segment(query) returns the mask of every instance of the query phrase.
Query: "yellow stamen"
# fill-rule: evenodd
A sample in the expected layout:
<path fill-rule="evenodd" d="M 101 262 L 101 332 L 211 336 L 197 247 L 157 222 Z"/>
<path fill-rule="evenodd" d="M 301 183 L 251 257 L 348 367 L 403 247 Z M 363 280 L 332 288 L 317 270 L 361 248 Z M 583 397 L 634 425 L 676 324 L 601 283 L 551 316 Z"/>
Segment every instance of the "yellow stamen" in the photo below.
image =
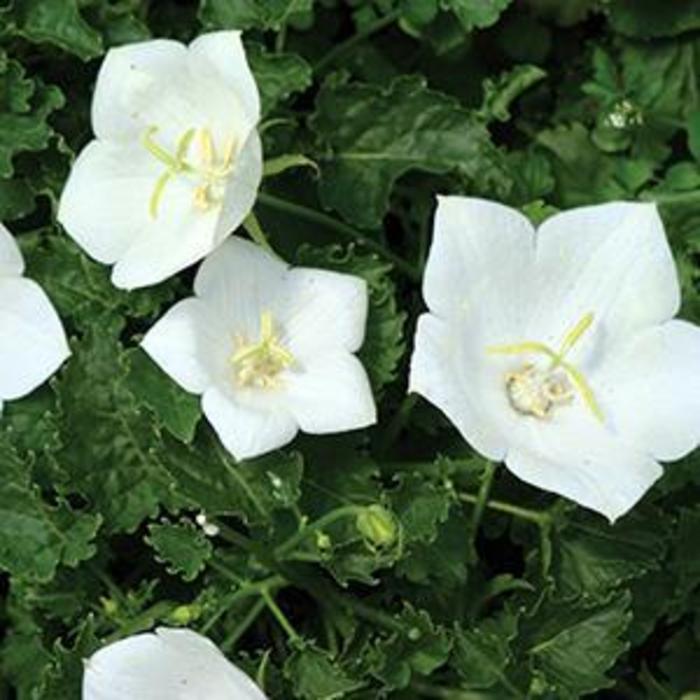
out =
<path fill-rule="evenodd" d="M 594 313 L 588 312 L 565 334 L 558 352 L 553 350 L 545 344 L 538 341 L 525 341 L 520 343 L 491 346 L 487 347 L 487 353 L 492 354 L 498 354 L 515 355 L 531 353 L 545 354 L 552 362 L 547 371 L 550 372 L 558 367 L 562 368 L 575 386 L 584 402 L 598 420 L 603 421 L 604 417 L 602 412 L 593 392 L 584 375 L 580 370 L 565 359 L 567 355 L 592 324 L 594 317 Z"/>

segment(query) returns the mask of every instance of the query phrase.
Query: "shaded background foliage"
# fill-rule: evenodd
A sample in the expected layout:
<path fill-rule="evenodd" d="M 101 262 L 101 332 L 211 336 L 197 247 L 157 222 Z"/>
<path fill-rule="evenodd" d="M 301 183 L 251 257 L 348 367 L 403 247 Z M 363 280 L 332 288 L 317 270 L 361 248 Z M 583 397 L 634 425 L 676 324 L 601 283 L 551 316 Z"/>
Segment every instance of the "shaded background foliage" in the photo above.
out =
<path fill-rule="evenodd" d="M 612 528 L 600 517 L 524 485 L 476 457 L 435 409 L 404 396 L 410 338 L 420 305 L 419 281 L 427 250 L 435 193 L 467 193 L 501 199 L 538 221 L 560 208 L 621 198 L 659 202 L 683 279 L 684 317 L 700 321 L 697 256 L 700 251 L 700 2 L 692 0 L 195 0 L 0 0 L 0 216 L 20 239 L 30 274 L 46 288 L 67 325 L 74 355 L 48 386 L 7 407 L 0 428 L 0 626 L 0 698 L 63 700 L 79 696 L 81 660 L 104 642 L 161 624 L 190 626 L 206 633 L 262 683 L 270 697 L 315 700 L 546 698 L 675 698 L 700 688 L 700 465 L 695 455 L 673 465 L 640 506 Z M 364 359 L 379 403 L 380 427 L 346 436 L 299 439 L 287 450 L 238 465 L 222 451 L 201 416 L 198 401 L 174 385 L 137 349 L 140 336 L 173 300 L 188 294 L 191 272 L 151 289 L 124 294 L 110 286 L 107 270 L 87 259 L 54 223 L 56 201 L 74 154 L 90 138 L 89 105 L 99 59 L 110 46 L 160 35 L 188 41 L 203 30 L 242 28 L 263 98 L 265 156 L 303 153 L 319 166 L 268 178 L 255 209 L 276 247 L 292 261 L 360 274 L 370 285 L 371 305 Z M 220 528 L 216 535 L 201 529 L 201 513 Z"/>

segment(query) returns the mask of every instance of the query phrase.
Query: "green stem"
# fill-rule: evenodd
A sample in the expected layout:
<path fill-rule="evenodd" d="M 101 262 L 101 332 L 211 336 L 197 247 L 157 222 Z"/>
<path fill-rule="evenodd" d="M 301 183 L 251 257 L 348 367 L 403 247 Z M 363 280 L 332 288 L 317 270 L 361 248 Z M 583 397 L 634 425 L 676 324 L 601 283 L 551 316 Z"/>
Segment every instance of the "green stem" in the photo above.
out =
<path fill-rule="evenodd" d="M 481 476 L 481 484 L 474 504 L 475 506 L 472 514 L 471 533 L 469 549 L 469 555 L 472 560 L 475 560 L 475 542 L 483 515 L 491 490 L 496 469 L 496 463 L 489 461 L 485 465 L 484 471 Z"/>
<path fill-rule="evenodd" d="M 418 398 L 418 394 L 408 394 L 403 400 L 399 408 L 390 420 L 385 430 L 380 436 L 377 441 L 377 452 L 380 456 L 386 454 L 394 444 L 404 428 L 417 402 Z"/>
<path fill-rule="evenodd" d="M 286 580 L 278 575 L 274 575 L 257 582 L 249 582 L 245 584 L 240 588 L 229 595 L 225 597 L 221 605 L 217 610 L 200 629 L 202 634 L 206 634 L 221 617 L 237 602 L 246 598 L 261 595 L 263 590 L 267 590 L 280 588 L 286 585 Z"/>
<path fill-rule="evenodd" d="M 261 593 L 263 599 L 268 608 L 285 632 L 290 642 L 294 643 L 300 641 L 300 637 L 286 616 L 277 604 L 274 598 L 266 588 Z"/>
<path fill-rule="evenodd" d="M 248 629 L 255 621 L 266 606 L 265 600 L 261 597 L 252 607 L 241 621 L 226 638 L 221 645 L 222 651 L 227 652 L 233 648 L 241 637 L 245 634 Z"/>
<path fill-rule="evenodd" d="M 500 512 L 537 524 L 539 526 L 547 526 L 550 522 L 550 516 L 547 512 L 524 508 L 506 502 L 494 500 L 487 500 L 484 507 Z M 478 505 L 479 499 L 478 495 L 464 493 L 460 493 L 459 498 L 462 502 Z"/>
<path fill-rule="evenodd" d="M 700 200 L 700 190 L 695 189 L 683 192 L 663 193 L 646 192 L 642 196 L 642 200 L 654 202 L 661 205 L 670 205 L 688 203 L 694 203 Z"/>
<path fill-rule="evenodd" d="M 105 644 L 109 644 L 125 637 L 150 629 L 159 620 L 167 616 L 173 609 L 177 607 L 177 604 L 170 601 L 160 601 L 141 613 L 136 617 L 120 627 L 120 628 L 106 638 Z"/>
<path fill-rule="evenodd" d="M 258 192 L 258 202 L 264 206 L 298 217 L 332 230 L 350 242 L 359 244 L 376 253 L 393 264 L 395 268 L 413 282 L 419 283 L 421 279 L 421 273 L 409 263 L 385 248 L 377 242 L 367 237 L 354 228 L 318 211 L 263 192 Z"/>
<path fill-rule="evenodd" d="M 318 73 L 330 66 L 341 56 L 368 37 L 392 24 L 399 18 L 401 14 L 400 10 L 395 10 L 365 27 L 350 38 L 338 44 L 321 58 L 314 67 L 314 72 Z"/>
<path fill-rule="evenodd" d="M 323 529 L 338 520 L 347 517 L 359 515 L 366 508 L 363 506 L 352 505 L 341 507 L 331 511 L 305 527 L 296 533 L 279 546 L 275 551 L 275 557 L 279 558 L 292 551 L 312 533 Z"/>

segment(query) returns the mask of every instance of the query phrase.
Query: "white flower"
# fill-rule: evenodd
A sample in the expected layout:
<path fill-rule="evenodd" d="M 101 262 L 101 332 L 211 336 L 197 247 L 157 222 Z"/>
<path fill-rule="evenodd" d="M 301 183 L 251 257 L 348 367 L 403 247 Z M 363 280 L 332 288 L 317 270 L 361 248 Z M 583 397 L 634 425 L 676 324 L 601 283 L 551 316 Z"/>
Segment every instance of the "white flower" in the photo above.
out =
<path fill-rule="evenodd" d="M 0 410 L 4 401 L 19 398 L 29 393 L 49 378 L 70 354 L 65 334 L 59 318 L 44 291 L 33 281 L 23 278 L 24 264 L 20 251 L 13 237 L 4 226 L 0 223 Z"/>
<path fill-rule="evenodd" d="M 679 308 L 680 294 L 675 266 L 657 210 L 653 204 L 613 203 L 576 209 L 552 217 L 535 230 L 524 216 L 502 205 L 477 199 L 444 196 L 439 201 L 423 292 L 430 311 L 419 319 L 409 386 L 441 409 L 476 450 L 491 460 L 503 461 L 514 474 L 533 485 L 565 496 L 606 515 L 611 521 L 628 511 L 663 473 L 657 460 L 676 460 L 696 448 L 700 439 L 700 328 L 673 318 Z"/>
<path fill-rule="evenodd" d="M 187 391 L 202 395 L 202 409 L 226 448 L 238 459 L 253 457 L 291 442 L 299 429 L 309 433 L 328 433 L 365 427 L 375 422 L 375 408 L 368 378 L 359 360 L 353 354 L 363 343 L 368 303 L 366 283 L 358 277 L 314 269 L 292 268 L 257 246 L 234 236 L 202 262 L 194 283 L 195 297 L 177 303 L 145 336 L 142 346 L 163 369 Z"/>
<path fill-rule="evenodd" d="M 82 693 L 82 700 L 267 700 L 262 692 L 245 673 L 229 662 L 210 640 L 194 632 L 184 629 L 158 628 L 156 632 L 135 635 L 113 643 L 101 649 L 85 662 Z"/>
<path fill-rule="evenodd" d="M 99 73 L 92 106 L 92 123 L 96 138 L 85 147 L 74 164 L 61 198 L 58 217 L 70 235 L 97 261 L 115 265 L 112 279 L 115 286 L 128 289 L 156 284 L 202 258 L 222 242 L 246 218 L 254 203 L 262 172 L 261 146 L 256 127 L 260 114 L 258 90 L 247 63 L 239 32 L 229 31 L 203 35 L 187 46 L 172 40 L 154 40 L 109 50 Z"/>

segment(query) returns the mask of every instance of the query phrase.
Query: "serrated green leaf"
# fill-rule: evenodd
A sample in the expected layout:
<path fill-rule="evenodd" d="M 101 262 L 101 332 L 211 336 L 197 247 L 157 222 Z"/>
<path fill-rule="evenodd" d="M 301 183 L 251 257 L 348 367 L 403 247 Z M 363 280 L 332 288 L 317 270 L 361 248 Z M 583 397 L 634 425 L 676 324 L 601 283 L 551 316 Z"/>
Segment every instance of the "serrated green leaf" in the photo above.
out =
<path fill-rule="evenodd" d="M 366 228 L 378 227 L 386 213 L 392 188 L 397 178 L 411 170 L 420 170 L 435 173 L 457 173 L 467 178 L 478 178 L 502 189 L 508 186 L 500 158 L 485 128 L 453 98 L 428 89 L 422 79 L 402 76 L 387 87 L 330 82 L 324 86 L 318 96 L 312 125 L 325 149 L 318 161 L 322 171 L 319 193 L 324 206 L 335 209 L 347 220 Z"/>
<path fill-rule="evenodd" d="M 251 28 L 274 29 L 278 30 L 297 15 L 307 13 L 311 10 L 314 0 L 237 0 L 233 2 L 226 0 L 201 0 L 199 12 L 200 21 L 207 29 L 246 29 Z"/>
<path fill-rule="evenodd" d="M 263 117 L 272 111 L 292 94 L 305 91 L 312 84 L 312 68 L 299 54 L 283 53 L 269 53 L 259 44 L 252 44 L 247 47 L 247 58 L 259 89 L 261 98 L 261 109 Z"/>
<path fill-rule="evenodd" d="M 146 542 L 156 550 L 158 560 L 166 564 L 169 572 L 181 576 L 184 581 L 193 581 L 204 568 L 213 551 L 212 545 L 202 530 L 189 521 L 182 521 L 178 523 L 167 522 L 149 524 Z"/>
<path fill-rule="evenodd" d="M 125 352 L 125 361 L 128 368 L 124 384 L 134 396 L 138 405 L 146 407 L 151 410 L 159 423 L 175 437 L 185 443 L 189 443 L 193 440 L 197 426 L 202 415 L 199 397 L 187 393 L 171 379 L 141 350 L 136 349 Z"/>
<path fill-rule="evenodd" d="M 335 700 L 345 697 L 349 693 L 362 687 L 363 683 L 352 677 L 334 661 L 328 653 L 310 644 L 305 644 L 300 648 L 296 649 L 286 662 L 284 670 L 285 675 L 293 684 L 295 696 L 303 700 Z"/>
<path fill-rule="evenodd" d="M 485 28 L 494 24 L 498 19 L 501 14 L 513 0 L 442 0 L 442 6 L 453 11 L 466 31 L 470 31 L 475 28 Z"/>
<path fill-rule="evenodd" d="M 96 515 L 76 513 L 62 501 L 57 507 L 45 503 L 37 486 L 32 483 L 29 465 L 18 456 L 4 434 L 0 434 L 0 455 L 3 477 L 0 489 L 0 568 L 16 576 L 42 581 L 50 580 L 60 564 L 74 566 L 81 561 L 90 558 L 95 552 L 93 541 L 102 519 Z"/>

